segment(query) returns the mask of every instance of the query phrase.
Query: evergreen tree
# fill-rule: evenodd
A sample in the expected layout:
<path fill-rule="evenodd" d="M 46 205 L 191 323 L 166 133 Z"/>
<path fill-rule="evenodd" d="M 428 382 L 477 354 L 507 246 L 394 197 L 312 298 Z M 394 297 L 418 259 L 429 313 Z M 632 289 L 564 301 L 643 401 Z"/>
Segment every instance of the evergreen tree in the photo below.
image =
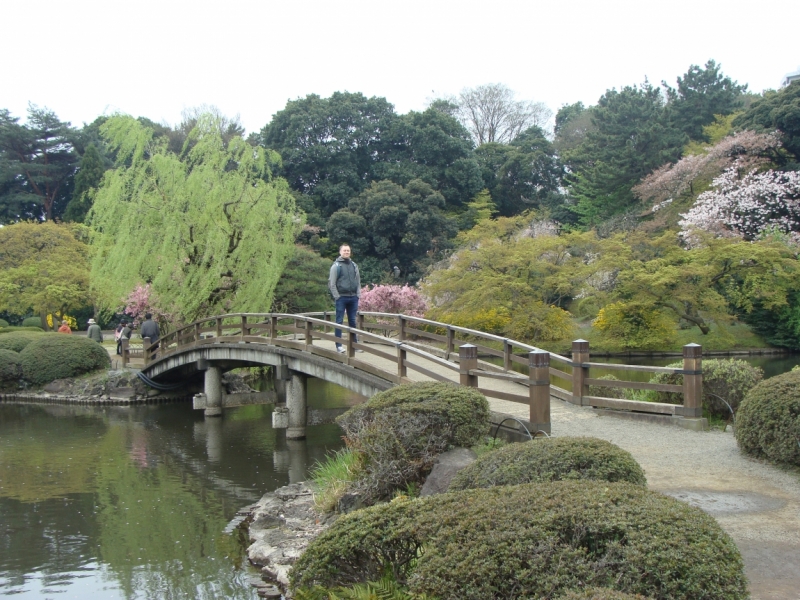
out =
<path fill-rule="evenodd" d="M 636 201 L 631 189 L 640 179 L 659 166 L 678 159 L 687 140 L 686 135 L 674 126 L 666 109 L 665 100 L 660 90 L 646 82 L 640 86 L 628 86 L 619 91 L 611 90 L 602 96 L 591 112 L 593 130 L 587 132 L 585 139 L 578 147 L 566 153 L 565 159 L 574 169 L 569 179 L 571 191 L 578 203 L 575 209 L 584 225 L 591 226 L 633 207 Z"/>
<path fill-rule="evenodd" d="M 669 100 L 674 125 L 681 130 L 693 140 L 710 141 L 704 134 L 703 127 L 714 122 L 715 115 L 723 116 L 733 113 L 742 106 L 741 95 L 747 91 L 747 85 L 739 85 L 729 77 L 725 76 L 721 73 L 721 66 L 716 64 L 714 60 L 709 60 L 703 68 L 692 64 L 684 77 L 677 77 L 677 88 L 673 89 L 663 82 Z"/>
<path fill-rule="evenodd" d="M 72 180 L 78 160 L 73 144 L 75 133 L 68 122 L 61 122 L 53 111 L 30 104 L 28 111 L 28 121 L 24 126 L 5 109 L 0 110 L 0 223 L 11 223 L 23 220 L 50 220 L 62 213 L 70 196 Z"/>

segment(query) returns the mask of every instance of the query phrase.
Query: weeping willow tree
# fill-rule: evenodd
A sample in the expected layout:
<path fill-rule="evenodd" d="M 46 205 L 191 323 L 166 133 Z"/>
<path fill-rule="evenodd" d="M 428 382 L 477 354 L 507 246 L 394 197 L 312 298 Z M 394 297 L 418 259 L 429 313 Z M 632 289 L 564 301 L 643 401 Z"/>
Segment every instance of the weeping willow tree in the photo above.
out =
<path fill-rule="evenodd" d="M 294 237 L 304 222 L 284 179 L 272 177 L 271 167 L 280 158 L 274 152 L 254 147 L 237 136 L 225 144 L 217 120 L 209 115 L 200 118 L 179 156 L 168 150 L 168 139 L 155 137 L 153 130 L 129 116 L 116 116 L 108 120 L 101 131 L 117 155 L 115 168 L 107 172 L 100 188 L 94 193 L 93 206 L 88 219 L 93 232 L 92 287 L 100 309 L 109 312 L 119 309 L 125 296 L 138 284 L 151 283 L 161 309 L 186 323 L 203 316 L 228 312 L 256 312 L 269 310 L 276 284 L 293 251 Z"/>

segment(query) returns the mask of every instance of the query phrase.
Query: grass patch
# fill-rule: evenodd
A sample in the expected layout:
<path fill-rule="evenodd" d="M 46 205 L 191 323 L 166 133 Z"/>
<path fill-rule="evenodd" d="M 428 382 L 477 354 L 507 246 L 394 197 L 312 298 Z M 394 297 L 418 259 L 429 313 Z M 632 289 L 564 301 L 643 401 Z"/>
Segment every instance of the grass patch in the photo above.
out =
<path fill-rule="evenodd" d="M 349 483 L 355 480 L 361 472 L 363 467 L 363 456 L 351 449 L 343 449 L 338 451 L 333 456 L 328 456 L 323 462 L 319 462 L 311 469 L 310 477 L 314 485 L 314 503 L 317 508 L 325 512 L 331 512 L 335 510 L 340 499 L 347 489 Z"/>

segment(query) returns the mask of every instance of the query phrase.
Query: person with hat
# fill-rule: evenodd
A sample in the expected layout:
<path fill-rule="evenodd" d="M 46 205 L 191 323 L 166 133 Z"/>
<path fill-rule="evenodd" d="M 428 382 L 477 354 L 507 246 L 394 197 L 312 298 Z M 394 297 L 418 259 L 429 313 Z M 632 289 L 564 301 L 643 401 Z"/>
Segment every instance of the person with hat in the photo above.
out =
<path fill-rule="evenodd" d="M 97 342 L 102 344 L 103 338 L 102 332 L 100 327 L 92 317 L 88 321 L 87 337 L 96 341 Z"/>
<path fill-rule="evenodd" d="M 72 334 L 72 331 L 68 324 L 67 320 L 62 320 L 61 325 L 57 331 L 60 333 Z"/>

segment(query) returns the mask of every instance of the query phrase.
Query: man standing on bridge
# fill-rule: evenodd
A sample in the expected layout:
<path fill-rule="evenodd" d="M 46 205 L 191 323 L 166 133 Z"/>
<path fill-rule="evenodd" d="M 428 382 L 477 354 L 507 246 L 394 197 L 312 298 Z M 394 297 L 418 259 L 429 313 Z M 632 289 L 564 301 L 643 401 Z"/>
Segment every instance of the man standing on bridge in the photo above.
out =
<path fill-rule="evenodd" d="M 361 290 L 360 273 L 357 265 L 350 258 L 352 249 L 346 244 L 342 244 L 339 249 L 340 256 L 334 261 L 330 271 L 328 286 L 335 303 L 335 320 L 336 324 L 342 325 L 345 312 L 348 318 L 348 326 L 356 328 L 356 317 Z M 345 350 L 337 340 L 336 351 L 344 354 Z M 335 329 L 335 336 L 340 339 L 342 335 L 341 329 Z"/>

